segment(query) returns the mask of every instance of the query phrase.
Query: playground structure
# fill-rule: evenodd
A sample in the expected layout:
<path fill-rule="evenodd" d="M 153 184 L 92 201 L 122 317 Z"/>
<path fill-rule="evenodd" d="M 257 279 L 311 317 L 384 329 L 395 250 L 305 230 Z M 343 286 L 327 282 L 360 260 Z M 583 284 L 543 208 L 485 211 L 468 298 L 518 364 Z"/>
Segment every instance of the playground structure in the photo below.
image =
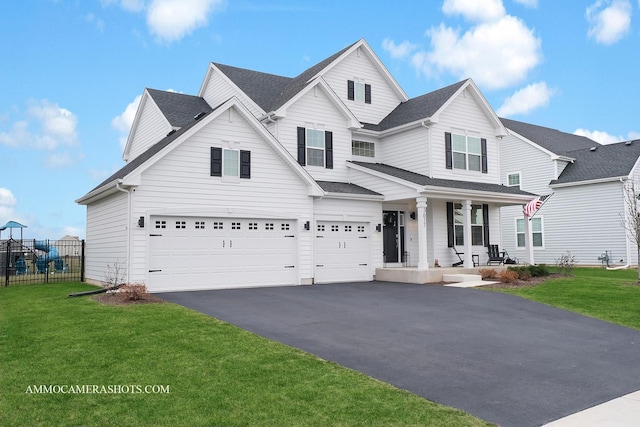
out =
<path fill-rule="evenodd" d="M 25 283 L 48 282 L 53 279 L 68 280 L 84 280 L 84 241 L 72 236 L 66 236 L 58 240 L 46 240 L 24 239 L 21 230 L 27 226 L 11 221 L 6 225 L 0 228 L 0 233 L 8 228 L 10 232 L 9 240 L 0 240 L 0 278 L 4 278 L 5 286 L 16 283 Z M 20 239 L 15 239 L 12 232 L 13 228 L 20 228 Z"/>

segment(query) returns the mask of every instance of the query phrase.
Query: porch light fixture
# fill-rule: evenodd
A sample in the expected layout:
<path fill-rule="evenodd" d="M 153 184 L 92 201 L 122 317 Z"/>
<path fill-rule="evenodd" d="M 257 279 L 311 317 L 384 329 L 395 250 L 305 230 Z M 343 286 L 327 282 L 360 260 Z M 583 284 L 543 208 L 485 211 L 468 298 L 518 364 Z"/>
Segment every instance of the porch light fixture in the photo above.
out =
<path fill-rule="evenodd" d="M 416 212 L 411 212 L 410 214 L 410 218 L 413 220 L 417 219 L 416 218 Z"/>
<path fill-rule="evenodd" d="M 309 229 L 310 231 L 310 221 L 306 221 L 306 223 L 304 225 L 304 229 L 308 231 Z"/>
<path fill-rule="evenodd" d="M 144 216 L 140 216 L 138 220 L 138 227 L 140 228 L 144 228 Z"/>
<path fill-rule="evenodd" d="M 377 232 L 381 232 L 382 231 L 382 227 L 381 224 L 377 224 L 376 226 L 376 230 Z"/>

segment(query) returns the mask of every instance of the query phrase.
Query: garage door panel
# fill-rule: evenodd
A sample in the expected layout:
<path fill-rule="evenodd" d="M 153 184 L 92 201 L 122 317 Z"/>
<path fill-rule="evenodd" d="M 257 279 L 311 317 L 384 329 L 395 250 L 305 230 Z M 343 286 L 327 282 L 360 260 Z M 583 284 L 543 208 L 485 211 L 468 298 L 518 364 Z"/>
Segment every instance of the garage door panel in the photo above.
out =
<path fill-rule="evenodd" d="M 315 249 L 315 271 L 314 278 L 316 283 L 322 283 L 373 279 L 370 267 L 370 248 L 369 223 L 334 221 L 318 221 L 316 225 L 316 233 L 314 241 Z"/>
<path fill-rule="evenodd" d="M 159 223 L 166 228 L 157 230 L 153 229 L 150 234 L 149 289 L 155 291 L 190 289 L 209 289 L 274 285 L 289 285 L 298 283 L 297 252 L 298 238 L 292 233 L 295 229 L 295 220 L 283 220 L 231 218 L 161 218 L 151 221 L 152 225 Z"/>

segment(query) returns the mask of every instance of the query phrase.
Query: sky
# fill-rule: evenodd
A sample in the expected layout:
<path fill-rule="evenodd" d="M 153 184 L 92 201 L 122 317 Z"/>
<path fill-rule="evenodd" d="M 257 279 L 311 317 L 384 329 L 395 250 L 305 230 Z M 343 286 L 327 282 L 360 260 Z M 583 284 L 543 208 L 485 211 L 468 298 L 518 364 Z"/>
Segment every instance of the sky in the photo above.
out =
<path fill-rule="evenodd" d="M 86 208 L 74 202 L 124 165 L 122 151 L 144 87 L 197 95 L 210 61 L 291 77 L 351 44 L 364 38 L 410 98 L 471 77 L 499 116 L 584 135 L 604 144 L 640 138 L 637 101 L 640 97 L 640 0 L 418 0 L 414 1 L 346 0 L 26 0 L 0 2 L 0 175 L 0 227 L 11 219 L 25 225 L 24 238 L 58 239 L 68 234 L 85 238 Z"/>

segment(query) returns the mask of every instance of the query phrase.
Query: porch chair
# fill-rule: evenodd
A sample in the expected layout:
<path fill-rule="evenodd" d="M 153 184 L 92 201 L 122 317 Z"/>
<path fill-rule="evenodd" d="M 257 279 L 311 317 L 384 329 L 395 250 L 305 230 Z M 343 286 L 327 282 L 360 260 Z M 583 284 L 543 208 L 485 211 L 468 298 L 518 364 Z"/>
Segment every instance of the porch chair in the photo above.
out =
<path fill-rule="evenodd" d="M 504 251 L 500 252 L 497 244 L 492 244 L 488 246 L 488 256 L 487 265 L 492 265 L 492 263 L 497 262 L 498 264 L 499 265 L 504 263 L 505 257 L 505 253 Z"/>
<path fill-rule="evenodd" d="M 459 261 L 452 264 L 452 267 L 458 267 L 463 265 L 464 264 L 464 260 L 462 257 L 463 254 L 464 256 L 464 252 L 459 252 L 454 245 L 452 248 L 457 256 L 459 260 Z"/>

